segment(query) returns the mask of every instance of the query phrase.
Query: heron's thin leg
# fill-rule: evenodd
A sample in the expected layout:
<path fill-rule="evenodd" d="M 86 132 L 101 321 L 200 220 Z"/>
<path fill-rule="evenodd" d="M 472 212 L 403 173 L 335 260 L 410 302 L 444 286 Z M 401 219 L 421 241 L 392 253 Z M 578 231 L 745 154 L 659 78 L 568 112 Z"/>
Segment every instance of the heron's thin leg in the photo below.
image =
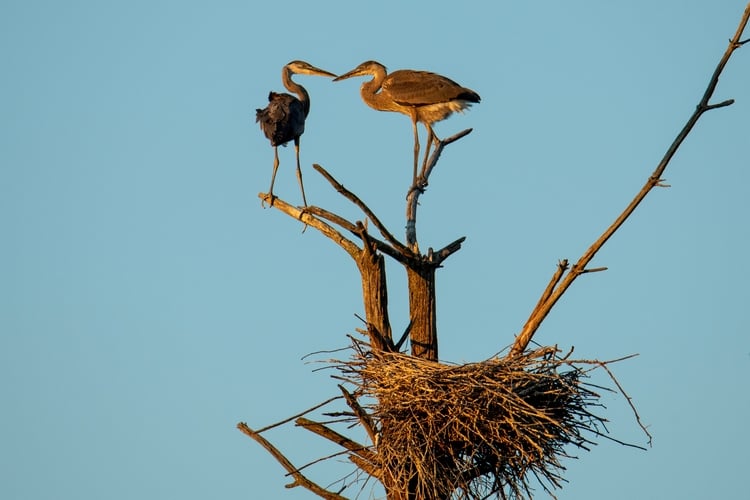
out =
<path fill-rule="evenodd" d="M 270 188 L 268 193 L 271 199 L 271 205 L 273 205 L 273 199 L 274 197 L 273 192 L 273 188 L 277 171 L 279 165 L 278 150 L 278 146 L 274 146 L 274 160 L 272 176 Z M 263 200 L 262 203 L 263 205 Z"/>
<path fill-rule="evenodd" d="M 428 133 L 427 139 L 427 143 L 423 161 L 421 173 L 420 175 L 423 176 L 425 175 L 429 155 L 431 147 L 434 141 L 440 141 L 435 134 L 430 124 L 429 123 L 425 123 L 426 128 Z"/>
<path fill-rule="evenodd" d="M 413 129 L 414 135 L 414 149 L 413 172 L 413 185 L 416 185 L 417 177 L 417 172 L 418 158 L 420 146 L 419 141 L 417 125 L 417 120 L 416 116 L 412 116 Z"/>
<path fill-rule="evenodd" d="M 307 205 L 304 188 L 303 183 L 300 163 L 299 154 L 299 137 L 295 141 L 295 148 L 297 168 L 297 177 L 300 185 L 303 201 L 304 206 L 307 207 Z"/>

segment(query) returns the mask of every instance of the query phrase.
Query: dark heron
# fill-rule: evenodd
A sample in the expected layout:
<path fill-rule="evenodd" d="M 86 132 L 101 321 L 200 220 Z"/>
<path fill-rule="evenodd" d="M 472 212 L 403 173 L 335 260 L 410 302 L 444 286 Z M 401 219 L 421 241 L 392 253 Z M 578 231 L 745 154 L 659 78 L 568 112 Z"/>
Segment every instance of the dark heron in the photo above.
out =
<path fill-rule="evenodd" d="M 273 186 L 279 164 L 278 151 L 278 145 L 284 145 L 293 139 L 295 148 L 297 169 L 297 176 L 300 186 L 304 205 L 307 206 L 300 167 L 299 148 L 300 137 L 304 131 L 305 121 L 310 109 L 310 100 L 309 95 L 305 88 L 291 80 L 292 74 L 299 74 L 335 77 L 335 74 L 322 70 L 302 61 L 292 61 L 282 68 L 282 83 L 288 91 L 295 93 L 298 97 L 285 93 L 270 92 L 268 97 L 269 105 L 264 109 L 256 109 L 256 120 L 274 148 L 274 164 L 269 194 L 273 204 Z"/>
<path fill-rule="evenodd" d="M 414 179 L 416 183 L 419 146 L 417 122 L 423 123 L 428 133 L 427 144 L 423 165 L 426 164 L 428 154 L 433 140 L 439 140 L 432 129 L 432 124 L 447 118 L 454 112 L 463 111 L 470 107 L 472 103 L 480 103 L 480 97 L 477 93 L 443 76 L 431 72 L 410 70 L 400 70 L 387 74 L 386 67 L 375 61 L 366 61 L 350 71 L 334 79 L 336 81 L 358 76 L 372 75 L 373 79 L 362 84 L 360 91 L 362 98 L 367 105 L 376 110 L 398 112 L 411 117 L 414 134 Z"/>

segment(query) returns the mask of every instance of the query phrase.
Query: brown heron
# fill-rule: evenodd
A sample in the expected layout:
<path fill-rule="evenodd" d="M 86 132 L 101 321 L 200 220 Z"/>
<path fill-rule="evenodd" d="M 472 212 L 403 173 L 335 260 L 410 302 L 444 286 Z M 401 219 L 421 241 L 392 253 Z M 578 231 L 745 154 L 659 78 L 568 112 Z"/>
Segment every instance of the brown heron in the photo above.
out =
<path fill-rule="evenodd" d="M 419 146 L 417 122 L 423 123 L 428 133 L 427 144 L 423 165 L 426 165 L 428 155 L 433 140 L 439 140 L 432 129 L 432 124 L 447 118 L 456 111 L 463 111 L 475 103 L 480 103 L 480 96 L 475 92 L 443 76 L 431 72 L 410 70 L 400 70 L 387 74 L 386 67 L 375 61 L 367 61 L 333 80 L 338 81 L 357 76 L 372 75 L 373 79 L 362 84 L 360 91 L 363 101 L 372 108 L 381 111 L 392 111 L 401 113 L 411 117 L 414 135 L 414 179 L 416 183 Z"/>
<path fill-rule="evenodd" d="M 282 83 L 288 91 L 295 93 L 298 97 L 285 93 L 270 92 L 268 97 L 269 103 L 265 109 L 256 109 L 256 120 L 274 148 L 274 164 L 269 194 L 273 204 L 273 186 L 279 164 L 278 151 L 278 145 L 284 145 L 293 139 L 296 153 L 297 176 L 300 186 L 304 205 L 307 206 L 300 167 L 299 150 L 300 137 L 304 131 L 305 121 L 310 109 L 310 100 L 309 95 L 305 88 L 291 80 L 292 74 L 299 74 L 335 77 L 336 75 L 313 66 L 308 63 L 296 60 L 289 63 L 282 68 Z"/>

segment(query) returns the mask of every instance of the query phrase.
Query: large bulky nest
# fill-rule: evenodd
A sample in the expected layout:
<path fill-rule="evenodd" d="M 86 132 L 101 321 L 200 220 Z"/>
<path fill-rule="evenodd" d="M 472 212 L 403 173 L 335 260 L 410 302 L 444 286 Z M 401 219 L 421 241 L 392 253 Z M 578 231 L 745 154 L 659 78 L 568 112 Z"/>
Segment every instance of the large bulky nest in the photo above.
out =
<path fill-rule="evenodd" d="M 491 359 L 477 363 L 450 365 L 423 360 L 399 353 L 365 353 L 340 367 L 349 381 L 355 384 L 360 401 L 375 401 L 366 408 L 376 423 L 378 437 L 376 445 L 377 465 L 384 477 L 392 477 L 396 484 L 417 484 L 417 498 L 483 498 L 496 495 L 501 498 L 524 498 L 530 496 L 532 484 L 537 483 L 549 492 L 562 484 L 560 457 L 566 457 L 565 445 L 586 449 L 591 442 L 582 435 L 588 432 L 598 434 L 605 420 L 590 413 L 591 406 L 598 406 L 598 395 L 580 381 L 587 373 L 577 363 L 559 358 L 557 348 L 546 347 L 520 356 Z"/>

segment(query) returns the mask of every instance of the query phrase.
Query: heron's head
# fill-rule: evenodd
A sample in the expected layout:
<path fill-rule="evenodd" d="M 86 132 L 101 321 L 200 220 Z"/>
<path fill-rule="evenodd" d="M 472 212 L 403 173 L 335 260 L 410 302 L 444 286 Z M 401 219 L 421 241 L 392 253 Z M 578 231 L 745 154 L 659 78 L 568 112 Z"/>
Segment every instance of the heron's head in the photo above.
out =
<path fill-rule="evenodd" d="M 375 76 L 379 74 L 386 75 L 386 67 L 375 61 L 371 60 L 362 63 L 352 70 L 334 79 L 334 82 L 358 76 L 372 75 Z"/>
<path fill-rule="evenodd" d="M 323 70 L 303 61 L 296 60 L 288 63 L 284 68 L 289 74 L 300 74 L 331 77 L 336 77 L 336 75 L 327 71 Z"/>

